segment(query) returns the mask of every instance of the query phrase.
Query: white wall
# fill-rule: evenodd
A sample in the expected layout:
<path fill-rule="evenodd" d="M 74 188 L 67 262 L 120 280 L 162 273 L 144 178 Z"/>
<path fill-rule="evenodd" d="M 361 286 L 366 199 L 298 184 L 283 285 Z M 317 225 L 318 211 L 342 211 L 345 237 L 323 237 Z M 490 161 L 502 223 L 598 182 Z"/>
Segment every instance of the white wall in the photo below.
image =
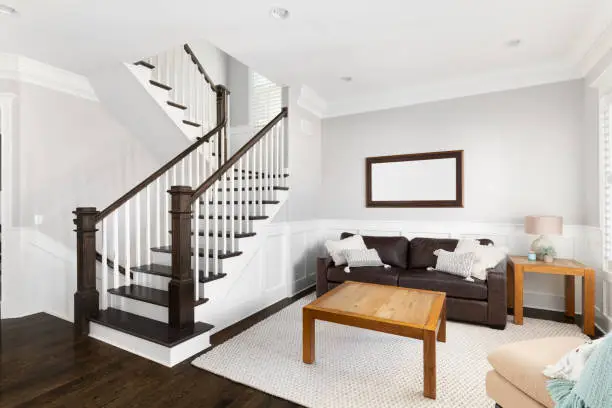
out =
<path fill-rule="evenodd" d="M 4 238 L 11 243 L 10 255 L 18 262 L 3 264 L 3 317 L 22 315 L 43 310 L 67 319 L 72 319 L 72 299 L 76 285 L 76 268 L 75 237 L 72 211 L 78 206 L 94 206 L 101 210 L 127 191 L 163 164 L 135 137 L 115 121 L 99 103 L 37 86 L 23 83 L 17 85 L 19 92 L 16 102 L 17 130 L 12 136 L 13 160 L 16 171 L 11 175 L 15 189 L 12 199 L 13 221 Z M 43 216 L 43 225 L 34 225 L 34 215 Z"/>
<path fill-rule="evenodd" d="M 320 208 L 322 200 L 321 194 L 322 176 L 322 136 L 321 119 L 302 107 L 299 103 L 301 88 L 296 86 L 284 88 L 284 99 L 289 110 L 287 151 L 288 157 L 288 165 L 290 176 L 288 180 L 290 187 L 290 196 L 277 221 L 297 221 L 321 218 Z"/>
<path fill-rule="evenodd" d="M 322 214 L 327 218 L 390 220 L 435 220 L 521 223 L 525 215 L 543 213 L 563 216 L 566 224 L 582 224 L 584 220 L 584 197 L 581 190 L 582 178 L 581 136 L 583 129 L 583 87 L 580 80 L 408 107 L 323 120 L 323 185 Z M 365 208 L 365 158 L 371 156 L 464 149 L 465 209 L 384 209 Z"/>
<path fill-rule="evenodd" d="M 228 55 L 217 47 L 205 40 L 197 40 L 189 42 L 190 46 L 207 73 L 215 84 L 228 85 L 228 79 L 227 75 L 228 65 Z"/>

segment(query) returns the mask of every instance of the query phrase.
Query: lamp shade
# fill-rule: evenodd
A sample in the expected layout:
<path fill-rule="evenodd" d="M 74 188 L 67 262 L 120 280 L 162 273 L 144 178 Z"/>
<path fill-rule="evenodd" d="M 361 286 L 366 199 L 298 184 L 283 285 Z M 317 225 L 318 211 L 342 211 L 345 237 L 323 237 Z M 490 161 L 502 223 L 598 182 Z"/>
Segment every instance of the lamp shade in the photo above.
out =
<path fill-rule="evenodd" d="M 559 216 L 526 216 L 525 219 L 524 231 L 528 234 L 541 235 L 561 235 L 563 231 L 563 218 Z"/>

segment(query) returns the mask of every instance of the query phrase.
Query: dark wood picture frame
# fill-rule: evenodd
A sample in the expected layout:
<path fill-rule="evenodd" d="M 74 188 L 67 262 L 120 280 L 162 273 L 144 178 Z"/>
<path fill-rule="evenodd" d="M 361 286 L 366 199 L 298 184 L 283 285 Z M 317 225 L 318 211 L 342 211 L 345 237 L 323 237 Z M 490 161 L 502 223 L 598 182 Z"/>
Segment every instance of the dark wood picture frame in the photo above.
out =
<path fill-rule="evenodd" d="M 433 152 L 410 154 L 386 156 L 370 157 L 366 158 L 366 207 L 393 208 L 462 208 L 464 205 L 463 200 L 464 196 L 463 169 L 463 150 Z M 453 200 L 426 200 L 404 201 L 374 201 L 372 198 L 372 164 L 409 161 L 436 160 L 438 159 L 456 159 L 456 198 Z"/>

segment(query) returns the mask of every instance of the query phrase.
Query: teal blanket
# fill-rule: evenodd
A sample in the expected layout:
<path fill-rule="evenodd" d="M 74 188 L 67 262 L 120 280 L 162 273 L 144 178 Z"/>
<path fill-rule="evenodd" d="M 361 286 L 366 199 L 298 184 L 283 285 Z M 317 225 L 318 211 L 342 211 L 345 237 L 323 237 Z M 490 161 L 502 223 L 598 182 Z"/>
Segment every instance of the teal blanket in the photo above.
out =
<path fill-rule="evenodd" d="M 612 408 L 612 335 L 607 335 L 606 337 L 593 353 L 587 361 L 579 380 L 577 382 L 560 379 L 553 379 L 547 382 L 547 388 L 551 397 L 555 403 L 555 408 Z"/>

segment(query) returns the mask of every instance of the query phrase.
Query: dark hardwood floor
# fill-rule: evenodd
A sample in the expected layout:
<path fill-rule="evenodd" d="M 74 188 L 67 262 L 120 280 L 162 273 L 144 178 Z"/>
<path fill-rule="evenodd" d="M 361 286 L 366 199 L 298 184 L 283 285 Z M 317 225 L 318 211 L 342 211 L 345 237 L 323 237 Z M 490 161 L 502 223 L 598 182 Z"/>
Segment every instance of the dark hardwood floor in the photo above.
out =
<path fill-rule="evenodd" d="M 93 339 L 89 338 L 74 339 L 72 324 L 46 314 L 37 314 L 26 318 L 1 320 L 2 333 L 0 347 L 0 407 L 125 407 L 254 408 L 265 407 L 276 408 L 299 407 L 292 403 L 191 366 L 189 361 L 170 369 Z M 229 339 L 312 291 L 311 289 L 293 297 L 283 300 L 212 336 L 211 343 L 217 345 Z M 562 314 L 530 310 L 525 313 L 534 317 L 562 321 Z"/>
<path fill-rule="evenodd" d="M 106 344 L 90 338 L 74 339 L 72 324 L 43 313 L 23 318 L 1 320 L 2 340 L 0 347 L 0 407 L 124 407 L 255 408 L 264 407 L 277 408 L 300 407 L 295 404 L 191 366 L 189 361 L 170 369 Z M 220 344 L 313 290 L 282 301 L 213 336 L 210 342 Z"/>

